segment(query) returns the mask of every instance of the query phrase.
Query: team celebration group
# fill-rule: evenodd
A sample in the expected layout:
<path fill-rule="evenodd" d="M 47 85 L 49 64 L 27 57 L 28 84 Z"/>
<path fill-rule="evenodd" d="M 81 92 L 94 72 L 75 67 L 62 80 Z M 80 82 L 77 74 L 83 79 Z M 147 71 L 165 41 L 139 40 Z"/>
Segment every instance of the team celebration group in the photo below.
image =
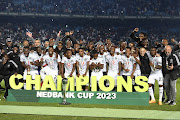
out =
<path fill-rule="evenodd" d="M 107 38 L 105 43 L 101 41 L 96 42 L 90 41 L 77 40 L 73 34 L 73 31 L 66 32 L 63 38 L 59 37 L 63 34 L 61 30 L 57 35 L 57 38 L 52 38 L 47 41 L 42 46 L 42 41 L 38 39 L 33 39 L 33 33 L 27 30 L 26 34 L 30 40 L 24 40 L 23 45 L 14 44 L 11 38 L 7 38 L 5 42 L 0 44 L 0 81 L 4 79 L 5 83 L 5 91 L 4 98 L 6 99 L 8 95 L 8 89 L 10 89 L 9 80 L 10 76 L 14 74 L 23 74 L 23 80 L 16 80 L 16 83 L 20 82 L 24 82 L 24 89 L 26 89 L 26 75 L 32 75 L 32 79 L 35 79 L 35 75 L 41 75 L 42 84 L 46 75 L 51 75 L 56 85 L 57 85 L 57 76 L 60 75 L 64 78 L 73 77 L 75 82 L 74 84 L 76 87 L 76 77 L 83 76 L 83 77 L 88 76 L 91 82 L 91 76 L 96 76 L 97 84 L 100 78 L 105 75 L 111 76 L 114 80 L 115 84 L 115 90 L 117 87 L 117 76 L 122 76 L 126 81 L 129 75 L 132 79 L 132 84 L 135 85 L 135 78 L 138 76 L 146 76 L 148 79 L 150 100 L 149 103 L 151 104 L 156 103 L 154 95 L 154 86 L 156 79 L 159 85 L 159 97 L 158 104 L 161 105 L 163 104 L 176 105 L 176 84 L 177 80 L 180 76 L 180 60 L 179 62 L 180 54 L 180 44 L 174 39 L 170 39 L 174 45 L 169 45 L 170 40 L 164 39 L 163 38 L 162 43 L 155 43 L 155 47 L 151 45 L 151 42 L 148 38 L 147 33 L 139 32 L 139 28 L 135 28 L 130 35 L 133 41 L 134 42 L 128 43 L 125 41 L 120 41 L 118 45 L 113 44 L 110 38 Z M 85 85 L 87 86 L 83 86 L 83 90 L 89 90 L 90 84 Z M 108 79 L 104 85 L 108 86 Z M 138 32 L 139 36 L 136 36 Z"/>

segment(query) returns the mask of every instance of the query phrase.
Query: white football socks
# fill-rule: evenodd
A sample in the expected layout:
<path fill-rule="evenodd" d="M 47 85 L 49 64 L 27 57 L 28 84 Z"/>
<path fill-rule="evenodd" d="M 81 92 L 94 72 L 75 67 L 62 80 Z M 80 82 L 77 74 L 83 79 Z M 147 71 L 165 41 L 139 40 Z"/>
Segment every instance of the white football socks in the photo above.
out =
<path fill-rule="evenodd" d="M 163 91 L 163 87 L 159 87 L 159 101 L 162 101 Z"/>
<path fill-rule="evenodd" d="M 155 100 L 155 99 L 152 87 L 153 86 L 149 87 L 149 95 L 151 96 L 151 100 Z"/>

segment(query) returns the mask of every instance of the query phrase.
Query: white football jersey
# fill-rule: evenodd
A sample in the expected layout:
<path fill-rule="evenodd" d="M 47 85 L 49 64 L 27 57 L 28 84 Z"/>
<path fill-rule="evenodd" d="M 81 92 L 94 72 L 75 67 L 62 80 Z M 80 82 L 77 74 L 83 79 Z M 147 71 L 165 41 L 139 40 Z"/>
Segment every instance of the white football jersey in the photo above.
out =
<path fill-rule="evenodd" d="M 135 62 L 136 64 L 136 62 L 133 56 L 130 56 L 128 59 L 126 55 L 122 55 L 122 64 L 123 64 L 125 69 L 129 69 L 129 72 L 125 72 L 127 71 L 123 70 L 123 75 L 128 76 L 130 76 L 131 75 L 133 71 L 133 66 Z"/>
<path fill-rule="evenodd" d="M 141 72 L 140 65 L 135 61 L 137 64 L 136 65 L 136 69 L 134 75 L 136 77 L 141 75 Z M 140 60 L 139 56 L 135 57 L 139 60 Z M 134 60 L 135 60 L 135 59 L 134 58 Z"/>
<path fill-rule="evenodd" d="M 56 57 L 56 53 L 53 53 L 52 57 L 49 56 L 49 54 L 44 55 L 43 58 L 43 62 L 45 65 L 46 63 L 48 67 L 49 66 L 50 69 L 58 70 L 58 63 L 61 62 L 61 59 L 59 55 L 58 54 L 58 58 Z"/>
<path fill-rule="evenodd" d="M 72 71 L 73 67 L 73 63 L 74 65 L 76 63 L 76 59 L 73 55 L 69 60 L 67 57 L 63 56 L 62 59 L 61 63 L 65 64 L 64 65 L 65 71 L 65 73 L 69 75 Z M 75 71 L 74 70 L 74 72 L 75 72 Z"/>
<path fill-rule="evenodd" d="M 118 73 L 119 71 L 119 62 L 121 62 L 121 56 L 120 55 L 116 55 L 112 56 L 111 55 L 107 55 L 106 58 L 106 62 L 110 64 L 109 65 L 108 72 L 114 72 Z"/>
<path fill-rule="evenodd" d="M 76 59 L 79 64 L 79 71 L 80 75 L 81 75 L 85 74 L 87 67 L 87 62 L 91 61 L 90 60 L 90 56 L 86 55 L 85 54 L 82 58 L 79 54 L 76 58 Z"/>
<path fill-rule="evenodd" d="M 157 65 L 162 66 L 162 57 L 160 55 L 159 57 L 155 56 L 156 57 L 152 57 L 151 61 L 154 66 L 153 68 L 151 65 L 151 73 L 155 74 L 156 73 L 162 73 L 162 69 L 156 69 L 155 66 L 159 66 Z"/>
<path fill-rule="evenodd" d="M 115 52 L 116 54 L 119 53 L 120 54 L 125 53 L 125 50 L 121 51 L 120 52 L 120 48 L 115 48 Z"/>
<path fill-rule="evenodd" d="M 20 56 L 20 61 L 25 63 L 25 65 L 30 65 L 30 70 L 38 70 L 38 66 L 32 65 L 29 63 L 32 62 L 34 63 L 35 61 L 39 60 L 37 55 L 33 53 L 30 52 L 27 58 L 24 54 L 23 52 Z"/>
<path fill-rule="evenodd" d="M 91 76 L 96 76 L 97 78 L 98 80 L 98 78 L 103 76 L 103 69 L 98 68 L 94 68 L 91 73 Z M 99 58 L 95 59 L 94 58 L 91 60 L 90 61 L 90 66 L 92 63 L 99 64 L 97 63 L 103 64 L 103 59 L 98 57 Z"/>
<path fill-rule="evenodd" d="M 106 72 L 106 57 L 108 53 L 104 52 L 104 54 L 103 55 L 99 54 L 98 57 L 99 58 L 103 59 L 103 65 L 104 63 L 103 72 Z"/>
<path fill-rule="evenodd" d="M 39 61 L 41 61 L 41 58 L 43 58 L 43 54 L 40 55 L 40 57 L 36 51 L 35 50 L 34 54 L 37 55 Z"/>

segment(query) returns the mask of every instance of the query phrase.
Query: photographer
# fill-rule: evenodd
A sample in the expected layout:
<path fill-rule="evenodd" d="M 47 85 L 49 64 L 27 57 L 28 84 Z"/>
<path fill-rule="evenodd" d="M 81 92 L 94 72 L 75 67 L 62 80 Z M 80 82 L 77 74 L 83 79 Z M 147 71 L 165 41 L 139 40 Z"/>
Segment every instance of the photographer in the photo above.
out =
<path fill-rule="evenodd" d="M 180 62 L 177 56 L 178 55 L 173 54 L 172 52 L 172 48 L 169 46 L 168 45 L 165 49 L 166 59 L 165 57 L 166 61 L 166 65 L 165 67 L 167 68 L 167 72 L 165 74 L 164 82 L 164 86 L 166 91 L 167 99 L 165 102 L 165 104 L 168 104 L 172 106 L 176 105 L 176 101 L 175 103 L 176 97 L 176 83 L 179 76 L 179 70 Z"/>

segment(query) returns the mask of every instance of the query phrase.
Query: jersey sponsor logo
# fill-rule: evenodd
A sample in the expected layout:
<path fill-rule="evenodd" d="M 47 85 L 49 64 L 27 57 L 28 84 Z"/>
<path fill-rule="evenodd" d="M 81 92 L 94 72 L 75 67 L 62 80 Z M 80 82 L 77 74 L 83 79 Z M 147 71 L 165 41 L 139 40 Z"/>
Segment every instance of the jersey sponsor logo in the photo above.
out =
<path fill-rule="evenodd" d="M 113 60 L 112 59 L 112 64 L 115 65 L 115 61 Z"/>

